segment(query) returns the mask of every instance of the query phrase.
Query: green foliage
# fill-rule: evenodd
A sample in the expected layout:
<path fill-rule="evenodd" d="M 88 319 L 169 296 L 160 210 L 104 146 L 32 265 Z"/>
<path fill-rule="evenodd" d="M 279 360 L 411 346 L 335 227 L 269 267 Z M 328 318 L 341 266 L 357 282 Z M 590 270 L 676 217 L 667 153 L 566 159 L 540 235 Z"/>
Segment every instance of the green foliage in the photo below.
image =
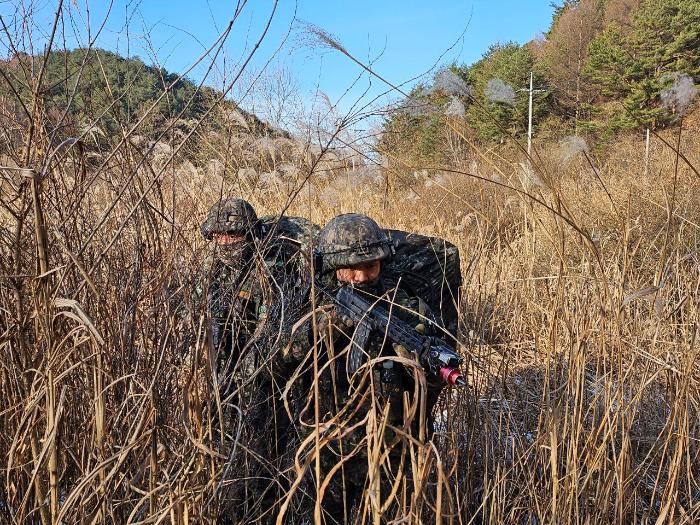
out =
<path fill-rule="evenodd" d="M 141 134 L 160 129 L 168 119 L 177 117 L 184 121 L 198 119 L 204 114 L 215 94 L 210 88 L 198 89 L 191 81 L 183 78 L 178 81 L 178 76 L 161 69 L 148 66 L 138 59 L 126 59 L 108 51 L 79 49 L 71 51 L 57 51 L 52 53 L 48 61 L 45 85 L 47 109 L 64 111 L 67 107 L 69 118 L 81 128 L 95 122 L 104 134 L 118 134 L 123 126 L 128 127 L 147 114 L 147 125 L 140 130 Z"/>
<path fill-rule="evenodd" d="M 425 120 L 422 124 L 419 131 L 416 143 L 416 153 L 420 158 L 427 159 L 436 159 L 435 153 L 439 151 L 439 147 L 441 139 L 441 134 L 444 125 L 442 119 L 436 115 L 432 115 Z"/>
<path fill-rule="evenodd" d="M 442 158 L 441 145 L 444 132 L 444 119 L 442 115 L 442 111 L 449 98 L 445 93 L 432 89 L 420 83 L 410 92 L 408 97 L 385 123 L 382 143 L 379 148 L 399 154 L 411 163 L 438 162 Z"/>
<path fill-rule="evenodd" d="M 529 86 L 529 73 L 535 69 L 534 57 L 528 48 L 513 43 L 503 45 L 499 44 L 492 46 L 482 59 L 464 71 L 465 77 L 473 88 L 475 103 L 470 105 L 467 111 L 467 123 L 474 131 L 477 137 L 483 140 L 496 140 L 503 139 L 506 133 L 521 134 L 527 131 L 528 115 L 528 93 L 520 90 Z M 514 105 L 489 98 L 487 88 L 494 79 L 499 79 L 512 88 L 515 92 Z M 534 118 L 539 120 L 548 113 L 547 93 L 535 94 L 537 102 L 533 107 Z M 535 87 L 541 87 L 545 83 L 540 74 L 535 74 Z"/>
<path fill-rule="evenodd" d="M 535 134 L 541 137 L 566 132 L 573 127 L 577 133 L 592 133 L 603 139 L 613 138 L 617 133 L 641 126 L 663 127 L 675 122 L 677 107 L 664 107 L 660 94 L 682 73 L 697 82 L 700 77 L 700 0 L 562 0 L 555 4 L 552 21 L 546 40 L 522 46 L 512 43 L 494 45 L 475 65 L 451 65 L 449 69 L 470 87 L 469 93 L 456 94 L 441 88 L 440 81 L 431 86 L 420 86 L 412 92 L 403 109 L 390 117 L 385 124 L 385 146 L 391 141 L 396 151 L 415 160 L 438 160 L 443 153 L 449 120 L 455 121 L 473 139 L 484 142 L 504 141 L 509 133 L 521 137 L 527 130 L 528 96 L 524 88 L 528 87 L 530 70 L 534 72 L 536 88 L 546 87 L 547 91 L 536 95 L 533 112 Z M 488 97 L 489 85 L 495 78 L 515 91 L 508 91 L 512 104 L 503 102 L 503 97 Z M 456 95 L 467 109 L 464 118 L 443 115 L 445 107 Z M 430 110 L 410 111 L 415 101 L 422 101 Z M 691 81 L 686 78 L 686 92 Z"/>
<path fill-rule="evenodd" d="M 70 51 L 55 51 L 50 54 L 42 85 L 41 100 L 47 116 L 46 127 L 49 132 L 58 131 L 58 137 L 77 136 L 89 130 L 90 142 L 105 145 L 122 137 L 124 132 L 131 129 L 138 123 L 136 135 L 153 139 L 158 138 L 171 123 L 173 133 L 181 135 L 190 131 L 194 123 L 202 118 L 220 98 L 220 93 L 209 87 L 198 88 L 193 82 L 163 69 L 148 66 L 139 59 L 128 59 L 111 52 L 97 49 L 78 49 Z M 27 107 L 31 107 L 31 97 L 36 79 L 32 75 L 32 66 L 38 58 L 27 55 L 19 55 L 0 63 L 6 74 L 0 81 L 0 97 L 7 108 L 13 107 L 18 119 L 22 114 L 15 92 Z M 220 112 L 209 112 L 210 118 L 206 119 L 206 129 L 220 129 L 217 118 Z M 255 133 L 265 126 L 252 116 L 241 111 Z M 225 110 L 237 107 L 231 101 L 224 101 L 216 109 Z"/>
<path fill-rule="evenodd" d="M 111 52 L 97 49 L 78 49 L 70 51 L 54 51 L 49 56 L 40 94 L 40 103 L 43 109 L 45 133 L 58 142 L 69 137 L 83 137 L 85 144 L 98 149 L 110 149 L 130 131 L 130 138 L 148 144 L 156 140 L 183 145 L 177 149 L 182 157 L 196 164 L 207 162 L 212 153 L 212 133 L 240 132 L 256 136 L 265 135 L 273 136 L 284 135 L 240 108 L 232 100 L 222 99 L 221 92 L 206 86 L 199 87 L 191 81 L 160 68 L 149 66 L 139 59 L 128 59 Z M 27 117 L 21 103 L 31 108 L 39 58 L 24 54 L 0 63 L 4 76 L 0 76 L 0 104 L 10 123 L 19 122 Z M 196 125 L 197 132 L 185 142 L 184 137 L 190 135 Z"/>
<path fill-rule="evenodd" d="M 700 77 L 700 4 L 699 0 L 644 0 L 632 21 L 632 31 L 624 32 L 615 24 L 611 24 L 591 42 L 586 72 L 593 83 L 599 87 L 601 95 L 606 99 L 618 99 L 623 103 L 612 116 L 611 124 L 628 128 L 640 125 L 658 127 L 673 121 L 673 116 L 660 104 L 660 93 L 669 83 L 675 73 L 685 73 L 696 79 Z M 605 127 L 604 123 L 598 122 L 598 127 Z"/>
<path fill-rule="evenodd" d="M 431 86 L 419 85 L 412 91 L 399 110 L 393 113 L 384 126 L 383 148 L 399 154 L 417 165 L 424 161 L 430 162 L 439 161 L 444 153 L 442 149 L 449 128 L 447 124 L 448 118 L 475 136 L 477 140 L 490 141 L 506 140 L 509 134 L 521 135 L 527 131 L 528 105 L 528 94 L 524 91 L 517 91 L 529 86 L 530 71 L 536 68 L 535 59 L 529 48 L 512 43 L 491 47 L 481 60 L 471 66 L 451 65 L 447 81 L 443 79 Z M 543 119 L 548 115 L 550 108 L 547 92 L 535 94 L 534 119 Z M 445 108 L 455 96 L 467 107 L 465 117 L 445 117 Z M 535 86 L 541 88 L 544 84 L 544 78 L 535 72 Z M 494 88 L 493 82 L 505 92 L 489 97 Z"/>

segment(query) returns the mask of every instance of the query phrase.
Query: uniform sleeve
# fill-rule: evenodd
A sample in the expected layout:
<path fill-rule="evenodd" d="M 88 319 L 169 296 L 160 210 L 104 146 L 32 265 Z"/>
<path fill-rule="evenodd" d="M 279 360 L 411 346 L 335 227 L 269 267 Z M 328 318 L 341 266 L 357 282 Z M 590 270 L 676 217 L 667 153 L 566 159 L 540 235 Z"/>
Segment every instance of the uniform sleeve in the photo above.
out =
<path fill-rule="evenodd" d="M 444 336 L 443 324 L 440 316 L 435 313 L 426 302 L 414 295 L 400 289 L 396 294 L 395 302 L 402 307 L 397 309 L 397 316 L 404 321 L 415 327 L 419 327 L 427 335 L 443 338 Z"/>

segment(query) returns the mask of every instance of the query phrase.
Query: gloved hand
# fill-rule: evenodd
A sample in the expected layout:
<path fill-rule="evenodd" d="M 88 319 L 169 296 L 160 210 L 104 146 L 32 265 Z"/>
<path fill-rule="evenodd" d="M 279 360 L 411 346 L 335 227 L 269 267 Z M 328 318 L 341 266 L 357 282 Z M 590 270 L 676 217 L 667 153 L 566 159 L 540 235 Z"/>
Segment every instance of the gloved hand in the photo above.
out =
<path fill-rule="evenodd" d="M 334 324 L 335 310 L 334 308 L 330 308 L 332 309 L 319 311 L 316 316 L 316 326 L 319 337 L 323 339 L 327 340 L 332 332 L 332 325 Z"/>
<path fill-rule="evenodd" d="M 353 320 L 344 315 L 339 313 L 335 307 L 330 307 L 329 309 L 320 311 L 316 317 L 318 333 L 323 338 L 328 339 L 332 334 L 332 330 L 337 329 L 344 331 L 346 331 L 354 326 Z"/>
<path fill-rule="evenodd" d="M 394 344 L 393 347 L 395 352 L 397 356 L 407 359 L 415 359 L 416 357 L 413 353 L 409 352 L 406 348 L 399 344 Z"/>
<path fill-rule="evenodd" d="M 394 344 L 393 347 L 396 354 L 397 355 L 403 358 L 410 359 L 417 359 L 417 356 L 412 352 L 411 352 L 401 345 L 399 344 Z M 420 323 L 415 326 L 415 330 L 419 333 L 423 335 L 426 331 L 426 327 L 424 323 Z"/>

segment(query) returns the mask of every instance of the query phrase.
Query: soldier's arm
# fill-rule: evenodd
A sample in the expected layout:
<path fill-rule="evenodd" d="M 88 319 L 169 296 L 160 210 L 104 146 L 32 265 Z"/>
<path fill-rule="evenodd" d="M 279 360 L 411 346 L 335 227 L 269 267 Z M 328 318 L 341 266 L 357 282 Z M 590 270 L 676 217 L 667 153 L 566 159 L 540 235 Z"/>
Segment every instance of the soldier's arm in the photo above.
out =
<path fill-rule="evenodd" d="M 334 347 L 339 348 L 347 343 L 352 331 L 352 327 L 348 327 L 347 322 L 340 319 L 332 305 L 327 301 L 321 301 L 316 307 L 315 317 L 317 342 L 324 347 L 330 344 L 331 340 Z M 314 317 L 311 311 L 312 307 L 309 301 L 302 314 L 298 317 L 303 320 L 298 322 L 287 341 L 283 354 L 283 358 L 286 363 L 298 364 L 306 357 L 312 349 L 314 344 Z"/>
<path fill-rule="evenodd" d="M 396 314 L 399 318 L 415 327 L 422 334 L 443 338 L 445 337 L 444 326 L 440 317 L 427 303 L 418 297 L 400 289 L 395 295 L 395 303 L 400 307 L 395 309 Z"/>

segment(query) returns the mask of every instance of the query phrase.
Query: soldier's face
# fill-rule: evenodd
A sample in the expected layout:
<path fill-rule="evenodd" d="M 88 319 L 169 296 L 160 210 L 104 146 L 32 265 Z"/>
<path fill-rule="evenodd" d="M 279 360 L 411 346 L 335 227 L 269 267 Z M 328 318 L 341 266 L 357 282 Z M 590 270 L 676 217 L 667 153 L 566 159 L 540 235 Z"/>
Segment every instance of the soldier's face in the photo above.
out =
<path fill-rule="evenodd" d="M 215 233 L 213 236 L 214 240 L 217 245 L 233 245 L 243 241 L 247 238 L 245 235 L 238 234 L 224 233 Z"/>
<path fill-rule="evenodd" d="M 339 282 L 347 283 L 355 285 L 366 284 L 375 282 L 379 277 L 381 269 L 381 261 L 370 261 L 372 262 L 365 263 L 351 267 L 338 269 L 336 271 L 336 277 Z"/>

